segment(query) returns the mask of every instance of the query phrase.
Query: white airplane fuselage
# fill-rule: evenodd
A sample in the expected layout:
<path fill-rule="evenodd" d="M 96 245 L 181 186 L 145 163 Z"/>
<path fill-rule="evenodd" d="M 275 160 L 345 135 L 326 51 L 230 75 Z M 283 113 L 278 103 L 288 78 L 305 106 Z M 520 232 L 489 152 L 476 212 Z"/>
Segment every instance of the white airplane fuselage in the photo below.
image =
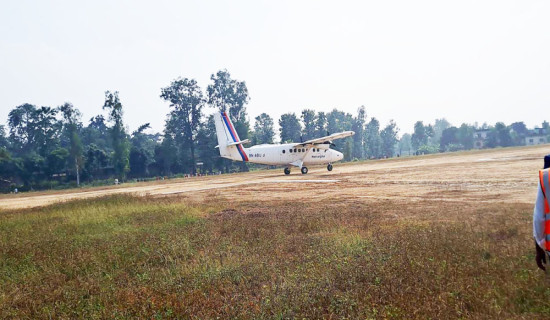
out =
<path fill-rule="evenodd" d="M 330 149 L 330 138 L 334 137 L 338 139 L 344 136 L 348 136 L 353 135 L 353 132 L 344 132 L 302 143 L 270 144 L 258 145 L 246 148 L 242 145 L 249 140 L 241 141 L 227 113 L 223 112 L 219 112 L 214 114 L 220 156 L 231 160 L 248 162 L 267 165 L 279 165 L 286 166 L 285 170 L 285 174 L 290 174 L 290 167 L 295 166 L 300 168 L 303 175 L 308 172 L 307 165 L 320 164 L 328 164 L 327 169 L 332 171 L 332 163 L 343 159 L 343 153 Z"/>
<path fill-rule="evenodd" d="M 330 149 L 328 145 L 319 145 L 313 148 L 308 148 L 296 147 L 294 142 L 289 144 L 271 145 L 259 145 L 248 148 L 243 148 L 248 158 L 248 162 L 269 165 L 284 165 L 293 164 L 300 167 L 299 163 L 302 162 L 302 165 L 325 164 L 336 162 L 343 159 L 343 153 Z M 243 161 L 242 157 L 239 154 L 239 158 L 232 158 L 232 160 Z"/>

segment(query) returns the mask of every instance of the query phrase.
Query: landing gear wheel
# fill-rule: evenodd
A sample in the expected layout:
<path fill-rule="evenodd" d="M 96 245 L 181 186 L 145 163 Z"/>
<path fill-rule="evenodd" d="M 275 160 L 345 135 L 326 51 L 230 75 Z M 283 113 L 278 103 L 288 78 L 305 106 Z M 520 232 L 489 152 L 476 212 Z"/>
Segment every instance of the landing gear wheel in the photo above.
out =
<path fill-rule="evenodd" d="M 289 175 L 291 171 L 290 172 L 290 168 L 285 168 L 284 171 L 285 175 Z"/>
<path fill-rule="evenodd" d="M 303 174 L 307 174 L 308 172 L 308 168 L 306 167 L 302 167 L 301 170 L 302 175 Z"/>
<path fill-rule="evenodd" d="M 328 164 L 327 166 L 327 170 L 330 171 L 332 171 L 333 167 L 332 164 Z"/>

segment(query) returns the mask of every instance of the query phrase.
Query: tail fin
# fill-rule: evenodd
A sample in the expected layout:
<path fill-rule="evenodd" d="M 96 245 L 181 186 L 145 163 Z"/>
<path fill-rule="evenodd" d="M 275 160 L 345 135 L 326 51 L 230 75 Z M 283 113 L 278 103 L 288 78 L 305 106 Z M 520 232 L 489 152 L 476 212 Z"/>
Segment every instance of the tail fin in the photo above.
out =
<path fill-rule="evenodd" d="M 241 141 L 233 125 L 226 112 L 216 112 L 214 115 L 219 150 L 222 157 L 228 158 L 234 160 L 248 161 L 248 157 L 245 150 L 241 144 L 246 141 Z"/>

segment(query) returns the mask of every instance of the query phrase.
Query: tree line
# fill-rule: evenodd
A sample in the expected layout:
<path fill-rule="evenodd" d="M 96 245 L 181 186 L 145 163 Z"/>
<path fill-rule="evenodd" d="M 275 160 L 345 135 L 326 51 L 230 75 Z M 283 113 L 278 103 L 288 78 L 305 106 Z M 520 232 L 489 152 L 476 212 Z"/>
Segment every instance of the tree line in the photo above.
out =
<path fill-rule="evenodd" d="M 256 117 L 251 128 L 245 108 L 250 99 L 245 82 L 233 79 L 227 70 L 221 70 L 209 77 L 211 81 L 204 91 L 194 79 L 178 78 L 160 90 L 160 96 L 170 107 L 162 133 L 147 133 L 151 126 L 147 122 L 131 133 L 124 124 L 123 106 L 117 91 L 107 91 L 102 109 L 104 113 L 91 117 L 85 124 L 78 108 L 68 102 L 56 107 L 39 107 L 28 103 L 15 107 L 8 115 L 7 127 L 0 125 L 0 191 L 9 192 L 17 188 L 22 191 L 66 187 L 70 186 L 112 183 L 114 178 L 124 181 L 128 179 L 143 179 L 162 176 L 177 176 L 187 174 L 247 171 L 256 165 L 231 161 L 219 157 L 214 119 L 207 108 L 228 113 L 241 139 L 250 139 L 253 144 L 266 144 L 275 142 L 274 119 L 265 112 Z M 393 120 L 383 127 L 375 117 L 367 118 L 366 107 L 360 106 L 355 115 L 335 109 L 326 113 L 307 108 L 298 113 L 285 113 L 278 120 L 279 142 L 299 142 L 337 132 L 351 130 L 355 132 L 354 136 L 334 142 L 333 148 L 344 153 L 344 161 L 391 157 L 403 154 L 426 153 L 473 149 L 475 126 L 464 124 L 455 128 L 444 119 L 437 119 L 434 125 L 425 125 L 419 120 L 415 125 L 413 134 L 405 134 L 398 140 L 399 129 Z M 498 123 L 493 127 L 487 127 L 494 132 L 486 146 L 492 147 L 518 144 L 522 135 L 529 131 L 520 122 L 504 128 L 514 128 L 509 138 L 504 132 L 503 124 Z"/>
<path fill-rule="evenodd" d="M 493 125 L 489 125 L 485 123 L 481 126 L 476 124 L 472 125 L 463 123 L 459 126 L 454 126 L 445 119 L 436 119 L 434 124 L 425 125 L 422 121 L 417 121 L 414 125 L 414 132 L 411 134 L 404 134 L 401 138 L 398 145 L 398 152 L 402 154 L 427 154 L 441 152 L 448 152 L 474 149 L 519 146 L 526 145 L 526 138 L 533 136 L 541 137 L 544 143 L 550 142 L 550 125 L 547 121 L 543 121 L 540 128 L 528 129 L 524 122 L 517 122 L 507 125 L 502 122 L 498 122 Z"/>

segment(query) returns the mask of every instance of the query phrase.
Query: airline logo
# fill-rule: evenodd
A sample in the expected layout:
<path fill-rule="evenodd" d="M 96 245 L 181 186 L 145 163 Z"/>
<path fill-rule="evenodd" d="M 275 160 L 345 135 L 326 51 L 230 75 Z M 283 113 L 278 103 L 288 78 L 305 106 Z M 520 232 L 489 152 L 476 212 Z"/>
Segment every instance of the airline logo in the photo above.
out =
<path fill-rule="evenodd" d="M 229 130 L 229 132 L 233 140 L 233 142 L 237 142 L 241 141 L 237 139 L 237 134 L 226 112 L 222 112 L 222 117 L 226 126 Z M 238 151 L 241 156 L 243 161 L 249 161 L 248 157 L 244 151 L 242 144 L 238 144 L 237 147 Z"/>

